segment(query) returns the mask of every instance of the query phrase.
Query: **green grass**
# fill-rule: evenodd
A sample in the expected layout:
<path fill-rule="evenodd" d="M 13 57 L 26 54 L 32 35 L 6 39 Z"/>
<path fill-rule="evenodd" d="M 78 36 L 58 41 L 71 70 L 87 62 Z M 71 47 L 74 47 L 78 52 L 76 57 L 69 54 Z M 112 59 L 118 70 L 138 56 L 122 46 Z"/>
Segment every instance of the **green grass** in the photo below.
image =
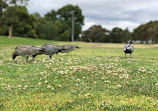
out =
<path fill-rule="evenodd" d="M 142 45 L 134 44 L 135 50 L 132 58 L 125 58 L 123 53 L 122 48 L 125 44 L 106 44 L 102 43 L 68 42 L 63 42 L 43 40 L 36 39 L 22 38 L 14 37 L 16 38 L 9 38 L 4 36 L 0 36 L 0 110 L 5 111 L 55 111 L 53 110 L 62 111 L 71 111 L 80 110 L 87 111 L 91 110 L 97 111 L 95 110 L 103 111 L 101 110 L 114 111 L 158 111 L 158 50 L 154 45 Z M 69 44 L 73 44 L 78 45 L 82 48 L 71 52 L 67 57 L 66 54 L 53 55 L 51 61 L 47 55 L 40 55 L 36 57 L 34 63 L 29 58 L 29 63 L 26 63 L 24 57 L 17 57 L 15 62 L 13 62 L 11 56 L 13 53 L 16 46 L 23 44 L 28 44 L 40 46 L 46 43 L 53 43 L 58 45 Z"/>

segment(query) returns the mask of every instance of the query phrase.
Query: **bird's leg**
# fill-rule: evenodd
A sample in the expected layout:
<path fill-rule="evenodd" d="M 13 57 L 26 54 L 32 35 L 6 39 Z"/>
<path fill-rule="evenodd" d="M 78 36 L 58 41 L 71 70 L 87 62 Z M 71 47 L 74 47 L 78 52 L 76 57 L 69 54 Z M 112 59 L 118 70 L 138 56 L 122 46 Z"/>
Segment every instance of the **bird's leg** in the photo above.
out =
<path fill-rule="evenodd" d="M 32 57 L 32 61 L 34 61 L 34 54 Z"/>
<path fill-rule="evenodd" d="M 49 55 L 50 60 L 52 56 L 53 55 Z"/>
<path fill-rule="evenodd" d="M 126 58 L 126 54 L 125 52 L 125 56 Z"/>
<path fill-rule="evenodd" d="M 68 50 L 67 52 L 67 57 L 68 55 Z"/>
<path fill-rule="evenodd" d="M 34 61 L 34 57 L 33 56 L 32 61 Z"/>
<path fill-rule="evenodd" d="M 131 57 L 131 52 L 130 54 L 130 59 Z"/>
<path fill-rule="evenodd" d="M 34 61 L 34 58 L 38 55 L 32 55 L 32 61 Z"/>
<path fill-rule="evenodd" d="M 28 62 L 28 60 L 29 56 L 27 54 L 26 56 L 26 62 Z"/>

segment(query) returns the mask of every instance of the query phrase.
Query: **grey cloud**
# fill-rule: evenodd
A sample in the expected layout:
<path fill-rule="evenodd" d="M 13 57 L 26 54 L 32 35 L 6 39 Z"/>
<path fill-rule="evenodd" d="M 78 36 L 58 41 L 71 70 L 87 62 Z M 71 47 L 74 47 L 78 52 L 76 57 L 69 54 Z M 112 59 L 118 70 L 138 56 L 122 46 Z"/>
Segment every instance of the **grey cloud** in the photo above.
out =
<path fill-rule="evenodd" d="M 119 26 L 122 28 L 130 27 L 128 28 L 132 31 L 135 28 L 141 24 L 143 24 L 151 20 L 156 20 L 157 18 L 158 9 L 157 4 L 158 4 L 158 0 L 93 0 L 89 1 L 85 0 L 57 0 L 59 1 L 53 0 L 37 0 L 40 2 L 38 2 L 34 0 L 29 0 L 34 4 L 30 5 L 29 10 L 30 12 L 34 12 L 36 11 L 42 14 L 43 15 L 52 9 L 56 9 L 56 10 L 67 4 L 72 4 L 77 5 L 81 8 L 83 13 L 85 17 L 85 25 L 83 29 L 85 29 L 89 28 L 91 24 L 99 24 L 106 27 L 106 26 L 110 28 L 114 27 Z"/>

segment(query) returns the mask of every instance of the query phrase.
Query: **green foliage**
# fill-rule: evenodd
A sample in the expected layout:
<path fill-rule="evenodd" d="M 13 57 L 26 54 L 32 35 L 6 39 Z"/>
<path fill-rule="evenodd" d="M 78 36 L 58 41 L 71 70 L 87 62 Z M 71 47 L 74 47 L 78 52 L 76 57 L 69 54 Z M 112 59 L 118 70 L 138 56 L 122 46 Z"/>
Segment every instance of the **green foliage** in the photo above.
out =
<path fill-rule="evenodd" d="M 39 13 L 38 13 L 31 14 L 34 16 L 35 20 L 35 24 L 36 28 L 35 27 L 37 36 L 36 38 L 46 39 L 45 38 L 43 34 L 43 29 L 45 25 L 47 22 L 44 18 L 41 17 Z"/>
<path fill-rule="evenodd" d="M 150 39 L 152 42 L 153 43 L 158 43 L 158 30 L 157 32 L 158 28 L 158 21 L 152 21 L 150 22 L 149 22 L 143 25 L 141 25 L 134 30 L 133 34 L 133 38 L 136 40 L 141 40 L 143 44 L 143 41 L 146 41 L 147 44 Z"/>
<path fill-rule="evenodd" d="M 49 11 L 45 16 L 45 18 L 47 21 L 51 21 L 52 22 L 56 21 L 57 17 L 57 13 L 53 8 L 50 13 Z"/>
<path fill-rule="evenodd" d="M 70 41 L 70 39 L 71 33 L 69 29 L 65 30 L 60 36 L 60 40 L 66 41 Z"/>
<path fill-rule="evenodd" d="M 8 27 L 5 23 L 1 28 L 0 26 L 0 34 L 3 35 L 8 35 Z"/>
<path fill-rule="evenodd" d="M 44 16 L 46 17 L 41 17 L 40 14 L 36 13 L 32 14 L 29 14 L 27 8 L 24 6 L 19 6 L 15 5 L 7 7 L 5 10 L 4 10 L 1 22 L 2 22 L 0 29 L 0 34 L 3 35 L 8 35 L 8 29 L 11 29 L 8 27 L 12 27 L 13 31 L 13 35 L 16 36 L 26 37 L 39 38 L 53 40 L 59 40 L 70 41 L 71 35 L 71 15 L 69 12 L 73 10 L 75 11 L 75 38 L 77 41 L 80 33 L 81 35 L 81 30 L 83 23 L 84 17 L 81 10 L 78 6 L 68 5 L 63 7 L 57 11 L 56 11 L 53 9 Z M 14 4 L 15 4 L 19 1 L 14 0 Z M 65 13 L 65 15 L 62 14 Z M 23 1 L 25 0 L 21 0 Z"/>
<path fill-rule="evenodd" d="M 132 39 L 131 34 L 128 30 L 129 29 L 122 30 L 124 29 L 118 28 L 116 27 L 111 30 L 113 31 L 106 30 L 108 29 L 102 28 L 102 26 L 100 25 L 94 25 L 92 26 L 87 30 L 83 32 L 83 35 L 82 40 L 88 42 L 109 42 L 118 43 L 127 42 L 127 41 Z"/>
<path fill-rule="evenodd" d="M 78 7 L 80 6 L 75 6 L 68 4 L 70 5 L 67 5 L 58 10 L 57 13 L 60 19 L 64 20 L 65 24 L 65 25 L 69 26 L 68 29 L 71 30 L 71 19 L 72 21 L 71 15 L 71 11 L 74 11 L 74 20 L 75 20 L 74 25 L 75 29 L 74 27 L 75 31 L 74 29 L 75 40 L 78 40 L 79 38 L 79 34 L 81 34 L 81 30 L 82 26 L 84 23 L 83 24 L 84 18 L 83 14 L 82 16 L 82 10 Z M 72 36 L 68 37 L 71 38 L 71 37 Z M 68 40 L 70 40 L 69 38 Z"/>
<path fill-rule="evenodd" d="M 122 43 L 123 41 L 123 30 L 121 28 L 115 27 L 115 29 L 114 27 L 110 33 L 111 42 L 114 43 Z"/>
<path fill-rule="evenodd" d="M 33 15 L 29 15 L 29 14 L 26 7 L 24 6 L 11 6 L 13 7 L 8 7 L 4 12 L 3 17 L 2 15 L 2 20 L 4 24 L 3 27 L 7 27 L 5 26 L 7 25 L 8 27 L 11 26 L 13 27 L 13 32 L 14 30 L 13 35 L 16 36 L 31 37 L 37 37 L 36 31 L 35 28 L 36 30 L 36 25 L 34 16 Z M 4 33 L 2 34 L 7 34 L 5 33 L 9 30 L 8 29 L 2 32 Z M 1 28 L 3 29 L 5 28 Z"/>
<path fill-rule="evenodd" d="M 70 41 L 71 35 L 71 13 L 70 13 L 73 9 L 75 12 L 75 27 L 74 25 L 75 29 L 75 40 L 78 40 L 79 38 L 79 34 L 81 34 L 81 29 L 83 24 L 84 16 L 83 17 L 81 9 L 77 6 L 69 5 L 67 5 L 63 7 L 56 11 L 53 9 L 45 15 L 44 19 L 46 20 L 44 21 L 48 21 L 44 26 L 43 24 L 42 31 L 42 35 L 41 33 L 42 37 L 40 38 L 48 39 L 57 40 Z M 49 22 L 50 24 L 47 23 Z"/>
<path fill-rule="evenodd" d="M 43 28 L 42 26 L 43 30 L 42 28 L 42 34 L 45 39 L 52 40 L 56 40 L 57 39 L 58 31 L 58 27 L 51 22 L 46 22 L 48 23 L 44 24 Z"/>
<path fill-rule="evenodd" d="M 0 0 L 0 20 L 3 15 L 3 10 L 4 10 L 9 6 L 17 6 L 26 5 L 29 0 Z"/>
<path fill-rule="evenodd" d="M 146 26 L 142 25 L 141 24 L 138 28 L 134 29 L 133 35 L 133 39 L 136 40 L 141 40 L 143 44 L 143 40 L 146 40 L 146 35 L 147 37 L 146 32 L 146 28 L 147 30 Z"/>
<path fill-rule="evenodd" d="M 82 36 L 83 41 L 90 42 L 110 42 L 110 38 L 108 34 L 110 32 L 104 28 L 103 29 L 101 25 L 94 25 L 92 26 L 87 30 L 83 32 L 83 38 Z"/>
<path fill-rule="evenodd" d="M 123 32 L 122 39 L 125 44 L 128 40 L 132 40 L 132 34 L 128 29 L 127 27 Z"/>
<path fill-rule="evenodd" d="M 20 18 L 18 15 L 20 15 L 19 12 L 19 11 L 22 12 L 18 9 L 17 5 L 16 7 L 12 6 L 13 7 L 8 7 L 4 12 L 2 18 L 3 23 L 8 25 L 10 25 L 8 26 L 13 25 L 19 22 Z"/>

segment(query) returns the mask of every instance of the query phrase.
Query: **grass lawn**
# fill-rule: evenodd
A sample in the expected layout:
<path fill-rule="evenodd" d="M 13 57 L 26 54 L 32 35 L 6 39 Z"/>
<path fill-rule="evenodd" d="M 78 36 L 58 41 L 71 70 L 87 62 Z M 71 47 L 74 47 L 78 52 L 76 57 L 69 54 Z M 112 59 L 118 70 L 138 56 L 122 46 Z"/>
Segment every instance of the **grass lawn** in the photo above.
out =
<path fill-rule="evenodd" d="M 67 111 L 73 111 L 77 110 L 86 111 L 92 110 L 93 111 L 104 111 L 102 110 L 111 111 L 158 111 L 158 50 L 157 45 L 146 45 L 134 44 L 135 50 L 133 54 L 132 58 L 127 57 L 126 59 L 122 50 L 124 44 L 96 43 L 74 42 L 64 42 L 44 40 L 25 38 L 9 38 L 4 36 L 0 36 L 0 110 L 5 111 Z M 29 63 L 26 63 L 24 57 L 17 57 L 14 63 L 11 57 L 17 45 L 28 44 L 40 46 L 46 43 L 53 43 L 58 45 L 69 44 L 79 45 L 82 49 L 77 49 L 74 51 L 70 52 L 68 56 L 64 54 L 53 55 L 51 61 L 47 55 L 40 55 L 36 57 L 34 63 L 29 58 Z"/>

